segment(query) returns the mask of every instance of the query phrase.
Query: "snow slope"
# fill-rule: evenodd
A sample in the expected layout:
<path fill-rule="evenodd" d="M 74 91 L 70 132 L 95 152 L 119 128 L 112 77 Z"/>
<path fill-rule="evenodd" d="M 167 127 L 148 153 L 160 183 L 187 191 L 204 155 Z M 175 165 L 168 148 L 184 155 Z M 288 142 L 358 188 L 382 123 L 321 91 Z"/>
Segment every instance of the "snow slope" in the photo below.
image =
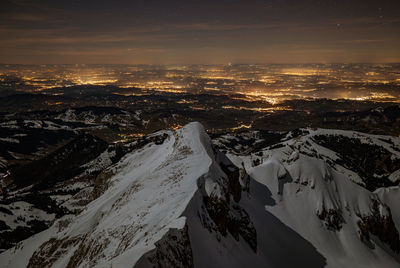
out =
<path fill-rule="evenodd" d="M 110 186 L 101 197 L 95 200 L 66 228 L 57 232 L 54 238 L 59 243 L 65 243 L 69 245 L 54 252 L 44 250 L 40 253 L 49 261 L 48 265 L 55 267 L 63 267 L 70 261 L 71 256 L 75 256 L 75 264 L 83 266 L 103 265 L 124 266 L 134 264 L 143 254 L 153 249 L 155 243 L 162 238 L 170 228 L 182 228 L 185 222 L 182 214 L 197 188 L 196 179 L 207 172 L 212 161 L 205 148 L 211 148 L 202 144 L 208 141 L 199 124 L 192 124 L 175 133 L 171 133 L 169 137 L 162 145 L 149 147 L 135 152 L 125 158 L 113 171 L 117 174 L 109 180 Z M 7 252 L 1 256 L 1 263 L 7 263 L 4 258 L 12 257 L 13 253 Z M 27 240 L 22 246 L 22 250 L 32 247 Z M 25 260 L 26 265 L 31 257 L 27 254 Z M 87 249 L 90 254 L 79 255 Z M 9 267 L 15 267 L 12 258 Z M 36 236 L 49 234 L 45 232 Z"/>
<path fill-rule="evenodd" d="M 389 216 L 389 209 L 380 200 L 378 196 L 353 183 L 340 173 L 332 169 L 322 160 L 313 158 L 300 154 L 294 158 L 282 159 L 273 158 L 265 161 L 262 165 L 249 169 L 249 175 L 270 189 L 276 204 L 272 206 L 266 205 L 266 209 L 314 245 L 327 259 L 328 267 L 399 267 L 399 262 L 391 256 L 399 256 L 376 236 L 366 243 L 361 242 L 359 224 L 364 216 L 370 215 L 377 216 L 372 206 L 377 202 L 378 216 L 383 218 Z M 398 233 L 395 233 L 397 240 L 398 246 Z"/>
<path fill-rule="evenodd" d="M 400 230 L 400 187 L 391 187 L 387 188 L 381 188 L 375 191 L 375 193 L 379 196 L 380 200 L 386 204 L 390 207 L 393 213 L 393 220 L 395 223 L 398 230 Z"/>

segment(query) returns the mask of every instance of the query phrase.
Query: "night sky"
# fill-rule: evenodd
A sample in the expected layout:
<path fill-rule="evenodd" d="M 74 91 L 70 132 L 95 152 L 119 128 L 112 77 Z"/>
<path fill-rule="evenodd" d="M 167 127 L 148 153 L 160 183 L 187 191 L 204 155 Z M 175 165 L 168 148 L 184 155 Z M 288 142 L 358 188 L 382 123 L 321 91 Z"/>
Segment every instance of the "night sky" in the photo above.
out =
<path fill-rule="evenodd" d="M 20 63 L 24 64 L 55 63 L 81 63 L 172 64 L 261 63 L 299 63 L 400 62 L 400 0 L 363 1 L 347 0 L 271 0 L 155 1 L 151 0 L 135 1 L 101 0 L 97 1 L 17 0 L 0 0 L 0 63 Z"/>

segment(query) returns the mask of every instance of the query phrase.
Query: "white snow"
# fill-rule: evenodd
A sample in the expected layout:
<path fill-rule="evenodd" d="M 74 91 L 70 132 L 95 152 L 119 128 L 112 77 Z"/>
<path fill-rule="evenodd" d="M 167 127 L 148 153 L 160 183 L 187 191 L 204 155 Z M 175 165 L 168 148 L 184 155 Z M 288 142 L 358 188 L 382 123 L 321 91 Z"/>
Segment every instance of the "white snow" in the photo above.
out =
<path fill-rule="evenodd" d="M 17 144 L 21 142 L 17 139 L 11 138 L 0 138 L 0 141 L 12 143 L 17 143 Z"/>
<path fill-rule="evenodd" d="M 398 267 L 398 263 L 382 248 L 377 244 L 373 251 L 361 242 L 357 234 L 358 230 L 357 222 L 360 218 L 356 215 L 369 215 L 372 200 L 377 200 L 378 196 L 353 183 L 343 175 L 333 170 L 321 160 L 300 154 L 299 159 L 288 163 L 277 159 L 273 159 L 261 165 L 248 170 L 250 175 L 259 182 L 269 188 L 277 205 L 266 205 L 265 209 L 270 212 L 295 231 L 312 243 L 327 259 L 328 267 Z M 323 208 L 327 210 L 332 209 L 343 212 L 344 218 L 343 228 L 339 231 L 331 231 L 327 229 L 317 215 Z M 276 174 L 275 170 L 281 170 L 286 168 L 287 178 L 284 182 Z M 381 206 L 381 215 L 388 215 L 386 209 Z"/>
<path fill-rule="evenodd" d="M 16 120 L 12 120 L 10 121 L 2 122 L 0 123 L 0 127 L 14 129 L 18 129 L 19 127 L 18 125 L 17 127 L 17 122 Z"/>
<path fill-rule="evenodd" d="M 199 123 L 192 123 L 174 132 L 170 132 L 169 138 L 161 145 L 152 145 L 133 153 L 124 159 L 117 168 L 118 172 L 111 180 L 111 187 L 99 198 L 90 203 L 84 211 L 75 218 L 71 226 L 64 231 L 54 234 L 59 239 L 68 239 L 85 236 L 80 243 L 91 245 L 95 243 L 104 247 L 101 265 L 97 257 L 93 259 L 84 258 L 82 265 L 116 266 L 117 267 L 131 266 L 145 253 L 155 248 L 154 243 L 161 239 L 170 228 L 176 228 L 177 224 L 182 221 L 181 215 L 197 189 L 197 179 L 208 171 L 213 159 L 209 158 L 212 155 L 210 141 Z M 38 246 L 37 241 L 27 240 L 19 251 L 10 254 L 10 250 L 0 255 L 0 263 L 8 263 L 17 253 L 26 251 L 24 263 L 26 267 L 32 252 L 32 247 Z M 64 255 L 59 257 L 53 267 L 62 267 L 62 263 L 67 261 L 69 256 Z M 14 267 L 15 264 L 12 259 L 9 267 Z M 18 265 L 22 263 L 21 257 L 17 259 Z M 71 254 L 75 248 L 70 248 Z"/>

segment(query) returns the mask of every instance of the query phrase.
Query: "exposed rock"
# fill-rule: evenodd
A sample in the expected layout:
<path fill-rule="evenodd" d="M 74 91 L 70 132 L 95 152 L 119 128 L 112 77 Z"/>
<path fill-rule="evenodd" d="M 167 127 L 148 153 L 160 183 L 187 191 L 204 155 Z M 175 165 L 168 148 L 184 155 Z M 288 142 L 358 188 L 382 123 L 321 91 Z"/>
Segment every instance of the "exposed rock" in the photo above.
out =
<path fill-rule="evenodd" d="M 388 207 L 384 207 L 388 210 L 388 215 L 381 215 L 380 211 L 379 206 L 383 206 L 377 200 L 373 200 L 371 207 L 371 215 L 364 215 L 360 217 L 361 219 L 358 223 L 359 228 L 359 233 L 361 241 L 369 243 L 371 238 L 371 234 L 379 238 L 382 242 L 386 244 L 398 255 L 400 251 L 400 247 L 399 234 L 394 224 L 390 210 Z"/>
<path fill-rule="evenodd" d="M 244 239 L 253 250 L 255 253 L 257 250 L 257 236 L 256 231 L 247 212 L 237 204 L 230 204 L 226 201 L 218 198 L 214 196 L 210 197 L 204 196 L 203 201 L 205 210 L 202 215 L 203 225 L 210 231 L 214 231 L 219 233 L 223 236 L 226 236 L 228 232 L 238 241 L 240 235 Z M 212 222 L 207 220 L 207 215 L 211 218 Z"/>
<path fill-rule="evenodd" d="M 38 250 L 34 253 L 30 259 L 27 268 L 43 267 L 49 267 L 59 258 L 57 257 L 66 253 L 70 250 L 70 246 L 78 244 L 81 238 L 77 237 L 73 239 L 63 239 L 59 240 L 55 238 L 51 238 L 46 242 L 42 244 Z"/>
<path fill-rule="evenodd" d="M 113 173 L 113 172 L 109 170 L 104 170 L 106 171 L 101 172 L 96 178 L 93 190 L 91 194 L 90 199 L 93 200 L 97 198 L 103 194 L 108 188 L 109 184 L 109 179 L 112 177 Z"/>
<path fill-rule="evenodd" d="M 318 210 L 317 215 L 320 220 L 324 222 L 324 224 L 328 229 L 329 230 L 336 231 L 340 231 L 344 222 L 343 218 L 340 211 L 333 209 L 326 209 L 324 206 L 322 210 L 323 211 L 319 211 Z"/>
<path fill-rule="evenodd" d="M 192 251 L 189 238 L 187 225 L 182 229 L 170 229 L 167 234 L 165 234 L 163 238 L 154 245 L 156 245 L 156 249 L 146 254 L 136 263 L 135 268 L 144 267 L 150 266 L 156 268 L 170 267 L 179 268 L 188 268 L 193 267 L 193 260 Z"/>

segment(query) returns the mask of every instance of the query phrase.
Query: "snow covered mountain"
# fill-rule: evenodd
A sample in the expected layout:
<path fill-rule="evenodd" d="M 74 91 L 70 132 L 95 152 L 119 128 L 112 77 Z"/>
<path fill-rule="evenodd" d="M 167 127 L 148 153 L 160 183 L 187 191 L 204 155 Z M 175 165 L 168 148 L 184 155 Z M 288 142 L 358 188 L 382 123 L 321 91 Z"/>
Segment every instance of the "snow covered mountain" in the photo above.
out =
<path fill-rule="evenodd" d="M 213 144 L 200 123 L 191 123 L 176 131 L 166 130 L 153 135 L 164 138 L 140 147 L 127 154 L 118 162 L 103 170 L 97 177 L 91 193 L 91 201 L 80 214 L 62 216 L 48 229 L 25 240 L 0 255 L 0 267 L 232 267 L 378 267 L 399 267 L 400 194 L 397 175 L 400 143 L 398 138 L 371 136 L 360 139 L 366 144 L 379 147 L 380 157 L 384 157 L 385 166 L 373 173 L 366 169 L 380 161 L 365 162 L 360 173 L 348 150 L 338 147 L 328 130 L 304 131 L 300 133 L 274 134 L 274 145 L 255 139 L 236 149 L 229 148 L 230 139 L 249 140 L 248 136 L 239 138 L 227 136 L 215 139 Z M 348 137 L 353 144 L 360 145 L 351 138 L 361 134 L 353 132 L 341 132 L 335 134 Z M 382 179 L 382 183 L 371 183 L 373 179 Z M 223 149 L 227 154 L 222 153 L 218 148 Z"/>
<path fill-rule="evenodd" d="M 240 155 L 242 160 L 250 166 L 260 164 L 263 160 L 272 157 L 277 157 L 280 159 L 285 155 L 289 155 L 295 151 L 305 155 L 323 160 L 332 168 L 341 173 L 354 182 L 372 191 L 382 187 L 394 186 L 400 184 L 400 139 L 396 137 L 380 135 L 373 135 L 352 131 L 325 129 L 300 129 L 287 133 L 274 133 L 246 132 L 233 135 L 223 135 L 215 139 L 214 143 L 221 151 L 226 151 L 228 155 Z"/>

